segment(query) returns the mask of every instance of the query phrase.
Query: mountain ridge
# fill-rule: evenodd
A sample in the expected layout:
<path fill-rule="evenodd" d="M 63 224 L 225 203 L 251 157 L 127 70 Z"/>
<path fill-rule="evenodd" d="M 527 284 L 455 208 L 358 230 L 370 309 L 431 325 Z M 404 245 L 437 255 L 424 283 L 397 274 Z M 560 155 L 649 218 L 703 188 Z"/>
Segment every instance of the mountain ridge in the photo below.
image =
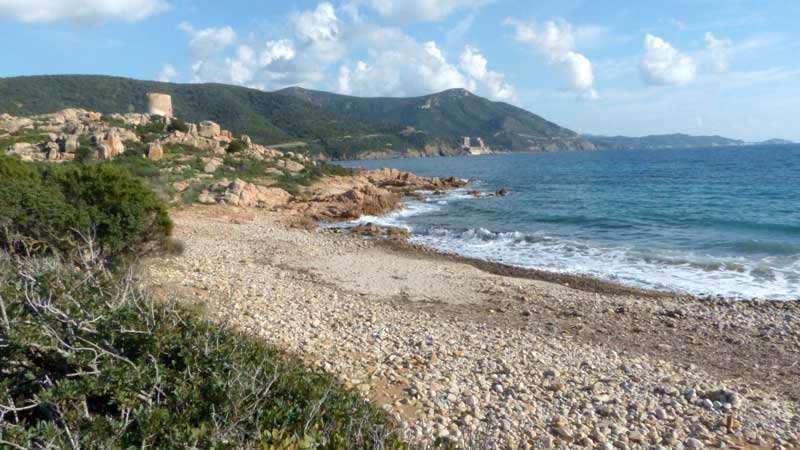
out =
<path fill-rule="evenodd" d="M 794 142 L 781 139 L 773 139 L 757 142 L 752 142 L 715 135 L 691 135 L 683 133 L 672 133 L 668 134 L 655 134 L 637 137 L 617 135 L 613 136 L 608 136 L 585 134 L 585 138 L 590 141 L 599 149 L 658 149 L 712 147 L 730 147 L 752 145 L 785 145 L 794 144 Z"/>
<path fill-rule="evenodd" d="M 301 141 L 306 147 L 306 151 L 324 158 L 353 159 L 368 157 L 425 156 L 469 154 L 470 150 L 462 145 L 464 137 L 483 138 L 494 151 L 592 149 L 591 144 L 575 132 L 559 126 L 531 112 L 503 103 L 490 101 L 463 90 L 451 90 L 420 97 L 400 98 L 360 98 L 294 88 L 273 92 L 216 83 L 189 84 L 169 83 L 99 75 L 43 75 L 0 79 L 0 113 L 27 115 L 48 113 L 67 108 L 82 108 L 103 113 L 146 111 L 145 92 L 160 92 L 171 95 L 176 115 L 189 121 L 211 119 L 237 134 L 246 134 L 269 145 Z M 426 101 L 432 114 L 421 114 Z M 350 110 L 335 107 L 342 104 L 351 104 Z"/>
<path fill-rule="evenodd" d="M 301 146 L 306 153 L 324 159 L 353 159 L 434 156 L 516 151 L 549 151 L 638 148 L 642 149 L 748 145 L 748 142 L 717 136 L 692 136 L 683 134 L 657 135 L 638 137 L 582 135 L 524 109 L 502 102 L 492 101 L 460 88 L 414 97 L 358 97 L 307 89 L 294 86 L 271 92 L 219 83 L 180 84 L 101 75 L 41 75 L 0 78 L 0 114 L 27 115 L 49 113 L 68 108 L 81 108 L 105 113 L 146 111 L 146 92 L 161 92 L 171 95 L 178 116 L 189 121 L 213 120 L 238 135 L 245 134 L 268 145 L 292 143 Z M 763 145 L 787 144 L 792 142 L 781 140 L 768 140 Z"/>

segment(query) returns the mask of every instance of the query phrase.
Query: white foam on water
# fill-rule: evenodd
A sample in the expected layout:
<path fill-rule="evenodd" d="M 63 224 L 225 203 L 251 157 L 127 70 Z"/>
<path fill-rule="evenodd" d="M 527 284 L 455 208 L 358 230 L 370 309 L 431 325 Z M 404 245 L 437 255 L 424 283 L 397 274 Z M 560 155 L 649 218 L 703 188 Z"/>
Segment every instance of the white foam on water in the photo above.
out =
<path fill-rule="evenodd" d="M 636 287 L 687 293 L 698 295 L 716 295 L 740 299 L 760 298 L 778 300 L 794 300 L 800 298 L 800 258 L 790 261 L 748 260 L 744 258 L 721 259 L 703 255 L 668 253 L 649 254 L 633 248 L 596 245 L 554 238 L 539 234 L 529 234 L 517 232 L 497 233 L 481 228 L 458 231 L 435 228 L 418 232 L 412 238 L 412 242 L 461 255 L 528 268 L 571 274 L 587 275 Z"/>
<path fill-rule="evenodd" d="M 590 276 L 635 287 L 684 293 L 704 296 L 708 295 L 743 299 L 800 300 L 800 257 L 749 259 L 742 257 L 719 258 L 706 255 L 664 251 L 644 251 L 632 247 L 603 245 L 569 240 L 537 233 L 505 232 L 498 233 L 484 228 L 457 230 L 434 228 L 425 230 L 415 229 L 408 223 L 410 218 L 439 211 L 450 203 L 477 199 L 464 189 L 456 189 L 434 197 L 430 191 L 425 201 L 408 200 L 403 209 L 384 216 L 364 216 L 354 221 L 328 226 L 348 227 L 366 223 L 403 228 L 413 232 L 412 242 L 443 251 L 520 267 L 570 274 Z"/>

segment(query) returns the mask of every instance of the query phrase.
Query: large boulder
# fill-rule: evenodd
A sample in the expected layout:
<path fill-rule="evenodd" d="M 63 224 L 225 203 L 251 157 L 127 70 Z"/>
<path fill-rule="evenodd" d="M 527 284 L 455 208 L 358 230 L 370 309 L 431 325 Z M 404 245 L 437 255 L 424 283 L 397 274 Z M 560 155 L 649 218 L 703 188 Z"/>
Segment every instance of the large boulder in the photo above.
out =
<path fill-rule="evenodd" d="M 0 116 L 0 129 L 4 129 L 11 133 L 13 133 L 23 128 L 33 128 L 33 120 L 29 118 L 19 118 L 5 113 Z"/>
<path fill-rule="evenodd" d="M 278 188 L 261 186 L 238 179 L 231 182 L 225 178 L 210 185 L 208 189 L 204 190 L 198 200 L 202 203 L 222 203 L 242 207 L 273 208 L 286 205 L 292 200 L 292 196 L 285 190 Z"/>
<path fill-rule="evenodd" d="M 64 153 L 75 153 L 78 149 L 80 145 L 77 135 L 65 135 L 56 141 L 59 143 L 60 151 Z"/>
<path fill-rule="evenodd" d="M 298 172 L 304 169 L 305 167 L 304 165 L 294 161 L 287 159 L 282 159 L 277 162 L 278 166 L 285 169 L 290 172 Z"/>
<path fill-rule="evenodd" d="M 103 135 L 97 136 L 93 136 L 93 140 L 99 149 L 98 157 L 101 159 L 109 159 L 119 155 L 125 151 L 125 147 L 119 135 L 114 131 L 109 131 Z"/>
<path fill-rule="evenodd" d="M 370 184 L 358 185 L 342 193 L 313 198 L 310 202 L 298 205 L 297 209 L 307 217 L 313 220 L 329 222 L 354 219 L 366 215 L 381 215 L 398 208 L 402 203 L 403 195 Z"/>
<path fill-rule="evenodd" d="M 148 143 L 147 158 L 151 160 L 158 160 L 162 159 L 164 153 L 162 145 L 158 140 L 149 144 Z"/>
<path fill-rule="evenodd" d="M 222 159 L 214 157 L 216 158 L 203 158 L 202 160 L 206 163 L 204 167 L 204 172 L 210 174 L 216 172 L 217 169 L 223 165 Z"/>
<path fill-rule="evenodd" d="M 203 137 L 210 138 L 214 138 L 220 136 L 221 132 L 220 126 L 216 123 L 209 120 L 199 122 L 198 127 L 198 134 Z"/>
<path fill-rule="evenodd" d="M 16 143 L 7 148 L 7 153 L 10 154 L 19 156 L 22 160 L 29 161 L 43 159 L 43 156 L 37 147 L 32 144 L 28 143 Z"/>

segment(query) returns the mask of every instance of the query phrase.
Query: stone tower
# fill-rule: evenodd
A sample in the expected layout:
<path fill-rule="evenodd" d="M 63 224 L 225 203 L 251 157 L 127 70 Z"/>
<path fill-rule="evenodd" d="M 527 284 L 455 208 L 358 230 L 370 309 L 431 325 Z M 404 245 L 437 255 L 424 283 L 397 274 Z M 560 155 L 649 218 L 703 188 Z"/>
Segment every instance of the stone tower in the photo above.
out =
<path fill-rule="evenodd" d="M 148 113 L 152 115 L 158 115 L 170 119 L 173 117 L 173 109 L 170 95 L 159 93 L 148 93 L 146 94 L 148 101 Z"/>

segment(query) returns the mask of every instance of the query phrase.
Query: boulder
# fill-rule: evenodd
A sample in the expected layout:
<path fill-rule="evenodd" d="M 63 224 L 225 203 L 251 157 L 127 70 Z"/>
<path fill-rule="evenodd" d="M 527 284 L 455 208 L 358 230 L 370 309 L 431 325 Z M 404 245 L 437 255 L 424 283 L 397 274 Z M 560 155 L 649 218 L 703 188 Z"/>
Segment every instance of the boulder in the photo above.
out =
<path fill-rule="evenodd" d="M 309 218 L 320 221 L 330 221 L 350 220 L 365 215 L 381 215 L 397 208 L 401 205 L 403 196 L 399 193 L 376 187 L 372 183 L 354 187 L 342 193 L 316 198 L 299 208 Z"/>
<path fill-rule="evenodd" d="M 241 141 L 245 143 L 247 147 L 251 147 L 253 144 L 251 138 L 247 135 L 242 135 L 241 137 Z"/>
<path fill-rule="evenodd" d="M 46 158 L 49 160 L 62 160 L 60 149 L 60 145 L 55 142 L 48 142 L 43 144 L 43 149 L 46 153 Z"/>
<path fill-rule="evenodd" d="M 7 152 L 10 154 L 19 156 L 22 160 L 29 161 L 35 160 L 42 159 L 41 151 L 36 147 L 32 144 L 28 143 L 16 143 L 8 148 Z"/>
<path fill-rule="evenodd" d="M 99 157 L 102 159 L 109 159 L 125 152 L 125 147 L 118 134 L 114 131 L 109 131 L 103 137 L 94 136 L 93 140 L 97 143 L 100 148 L 100 152 Z"/>
<path fill-rule="evenodd" d="M 208 195 L 197 199 L 203 203 L 208 202 L 209 198 L 213 198 L 216 202 L 228 204 L 234 206 L 264 208 L 272 208 L 288 204 L 292 198 L 291 194 L 280 188 L 261 186 L 238 179 L 231 182 L 225 178 L 214 183 L 200 195 L 206 194 Z"/>
<path fill-rule="evenodd" d="M 80 145 L 78 138 L 78 136 L 72 135 L 66 135 L 58 140 L 61 152 L 66 153 L 75 153 L 78 149 Z"/>
<path fill-rule="evenodd" d="M 2 114 L 0 117 L 0 129 L 6 130 L 10 133 L 13 133 L 23 128 L 33 128 L 33 120 L 29 118 L 18 118 L 14 116 L 7 114 Z"/>
<path fill-rule="evenodd" d="M 116 155 L 110 145 L 105 143 L 101 143 L 98 147 L 98 153 L 97 155 L 98 159 L 108 159 L 112 158 Z"/>
<path fill-rule="evenodd" d="M 203 169 L 205 173 L 214 173 L 217 169 L 223 165 L 223 161 L 219 158 L 203 158 L 203 162 L 206 163 Z"/>
<path fill-rule="evenodd" d="M 220 136 L 221 130 L 220 126 L 216 123 L 212 121 L 207 120 L 199 123 L 198 128 L 198 132 L 199 136 L 208 138 L 212 138 Z"/>
<path fill-rule="evenodd" d="M 162 145 L 158 140 L 149 144 L 148 143 L 147 158 L 151 160 L 158 160 L 162 159 L 164 153 Z"/>
<path fill-rule="evenodd" d="M 202 203 L 203 204 L 214 204 L 217 202 L 215 196 L 213 195 L 208 191 L 202 191 L 198 196 L 198 202 Z"/>
<path fill-rule="evenodd" d="M 305 167 L 304 165 L 294 161 L 287 159 L 282 159 L 278 161 L 278 166 L 283 168 L 290 172 L 298 172 L 304 169 Z"/>

